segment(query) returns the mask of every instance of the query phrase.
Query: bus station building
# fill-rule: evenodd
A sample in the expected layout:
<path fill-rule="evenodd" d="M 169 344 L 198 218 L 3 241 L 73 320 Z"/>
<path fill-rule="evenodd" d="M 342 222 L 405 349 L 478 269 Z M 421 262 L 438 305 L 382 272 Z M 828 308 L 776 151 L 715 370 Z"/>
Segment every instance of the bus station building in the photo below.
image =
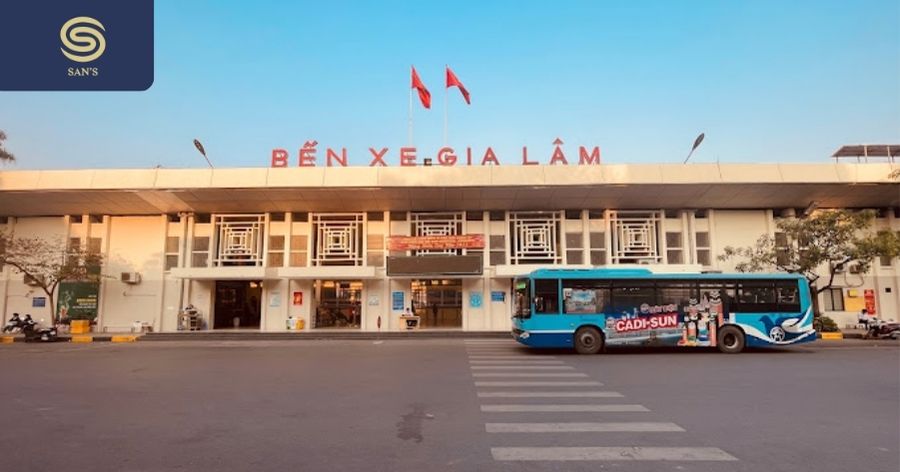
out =
<path fill-rule="evenodd" d="M 737 260 L 718 260 L 725 246 L 749 246 L 764 234 L 778 239 L 776 221 L 801 216 L 817 209 L 874 209 L 876 228 L 900 231 L 900 185 L 889 177 L 897 164 L 839 161 L 811 164 L 652 164 L 347 167 L 0 171 L 0 228 L 16 235 L 60 240 L 99 252 L 104 256 L 103 279 L 93 287 L 60 287 L 59 304 L 69 310 L 95 310 L 98 331 L 128 331 L 137 321 L 162 332 L 179 330 L 181 309 L 192 304 L 201 316 L 203 329 L 241 329 L 274 332 L 296 329 L 300 319 L 304 330 L 398 331 L 407 329 L 404 315 L 417 316 L 422 330 L 509 331 L 514 278 L 540 268 L 647 267 L 655 271 L 732 271 Z M 818 304 L 842 326 L 855 322 L 858 310 L 873 306 L 878 317 L 899 319 L 900 260 L 880 259 L 866 275 L 849 270 L 836 277 L 836 288 L 820 294 Z M 0 272 L 0 318 L 5 322 L 14 312 L 48 320 L 52 310 L 41 291 L 8 266 Z"/>

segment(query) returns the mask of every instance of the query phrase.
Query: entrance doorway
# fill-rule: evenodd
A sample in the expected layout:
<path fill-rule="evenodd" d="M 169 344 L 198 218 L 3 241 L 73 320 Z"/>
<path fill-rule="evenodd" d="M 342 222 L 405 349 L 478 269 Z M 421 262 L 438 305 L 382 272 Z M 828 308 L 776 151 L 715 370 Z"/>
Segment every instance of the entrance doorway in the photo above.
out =
<path fill-rule="evenodd" d="M 213 329 L 260 328 L 260 320 L 262 288 L 262 283 L 255 281 L 216 281 L 215 294 L 214 317 Z"/>
<path fill-rule="evenodd" d="M 430 279 L 428 280 L 412 280 L 411 285 L 412 302 L 414 314 L 420 317 L 420 325 L 425 328 L 462 328 L 462 279 Z"/>
<path fill-rule="evenodd" d="M 342 280 L 320 280 L 315 282 L 315 291 L 317 303 L 315 311 L 315 328 L 352 328 L 359 329 L 361 324 L 362 292 L 363 282 L 359 280 L 354 281 Z"/>

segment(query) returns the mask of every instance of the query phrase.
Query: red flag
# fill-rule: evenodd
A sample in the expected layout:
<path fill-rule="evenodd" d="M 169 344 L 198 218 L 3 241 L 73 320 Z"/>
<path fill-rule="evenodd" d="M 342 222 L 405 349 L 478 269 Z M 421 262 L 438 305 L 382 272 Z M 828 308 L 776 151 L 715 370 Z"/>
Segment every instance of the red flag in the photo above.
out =
<path fill-rule="evenodd" d="M 411 71 L 411 88 L 417 89 L 420 100 L 422 104 L 426 109 L 430 109 L 431 99 L 430 93 L 421 80 L 418 75 L 414 67 L 412 67 Z"/>
<path fill-rule="evenodd" d="M 468 91 L 448 66 L 446 68 L 446 89 L 454 86 L 458 87 L 464 98 L 466 103 L 470 105 L 470 96 Z"/>

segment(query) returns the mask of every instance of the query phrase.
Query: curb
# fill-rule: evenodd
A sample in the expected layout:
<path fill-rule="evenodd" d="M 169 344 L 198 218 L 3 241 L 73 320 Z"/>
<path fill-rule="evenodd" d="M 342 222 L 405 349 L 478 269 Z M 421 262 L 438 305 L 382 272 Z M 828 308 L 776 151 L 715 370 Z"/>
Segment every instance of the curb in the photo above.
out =
<path fill-rule="evenodd" d="M 842 340 L 845 338 L 844 337 L 843 333 L 839 332 L 822 332 L 824 333 L 820 333 L 820 339 L 825 340 Z"/>
<path fill-rule="evenodd" d="M 133 342 L 139 340 L 140 335 L 114 335 L 102 333 L 93 333 L 91 334 L 65 334 L 57 336 L 57 342 L 85 343 L 100 342 Z M 5 335 L 0 337 L 0 344 L 16 344 L 25 342 L 23 335 Z"/>
<path fill-rule="evenodd" d="M 195 332 L 152 333 L 139 337 L 139 342 L 194 341 L 257 341 L 334 340 L 405 340 L 428 339 L 511 339 L 509 331 L 430 331 L 350 332 L 317 332 L 313 331 L 295 332 L 253 332 L 231 333 L 224 331 L 203 331 Z"/>

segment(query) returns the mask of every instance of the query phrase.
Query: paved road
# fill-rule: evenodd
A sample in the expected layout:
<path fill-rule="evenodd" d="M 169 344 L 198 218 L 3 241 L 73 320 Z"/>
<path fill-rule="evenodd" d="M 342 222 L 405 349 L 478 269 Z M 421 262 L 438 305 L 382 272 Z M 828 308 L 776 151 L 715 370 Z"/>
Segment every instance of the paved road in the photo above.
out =
<path fill-rule="evenodd" d="M 385 471 L 457 470 L 786 471 L 897 471 L 900 467 L 900 351 L 896 343 L 849 342 L 727 356 L 712 352 L 614 351 L 604 356 L 582 357 L 563 351 L 529 352 L 507 340 L 465 340 L 329 341 L 20 345 L 0 345 L 0 365 L 6 366 L 0 385 L 0 470 L 159 471 L 163 470 L 268 471 L 298 470 Z"/>

